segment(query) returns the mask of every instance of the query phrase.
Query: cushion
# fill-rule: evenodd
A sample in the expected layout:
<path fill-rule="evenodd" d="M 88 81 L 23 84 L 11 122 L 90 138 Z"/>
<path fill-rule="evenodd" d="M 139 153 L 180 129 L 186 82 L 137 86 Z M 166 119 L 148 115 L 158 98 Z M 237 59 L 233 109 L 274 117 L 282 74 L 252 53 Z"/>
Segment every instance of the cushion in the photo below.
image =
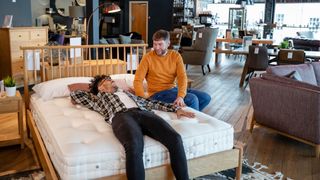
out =
<path fill-rule="evenodd" d="M 320 87 L 301 81 L 294 80 L 286 77 L 280 76 L 275 75 L 267 73 L 263 73 L 265 74 L 262 74 L 262 79 L 271 81 L 283 84 L 289 85 L 296 88 L 303 88 L 316 91 L 320 91 Z"/>
<path fill-rule="evenodd" d="M 93 78 L 91 77 L 66 77 L 68 78 L 64 78 L 56 79 L 40 83 L 35 85 L 32 89 L 44 100 L 48 100 L 52 99 L 56 97 L 62 97 L 69 96 L 70 94 L 68 87 L 69 84 L 78 83 L 90 83 L 90 80 Z"/>
<path fill-rule="evenodd" d="M 133 83 L 132 81 L 128 81 L 129 83 L 128 85 L 127 82 L 125 78 L 125 76 L 118 76 L 118 78 L 112 78 L 117 86 L 121 89 L 124 90 L 128 91 L 132 91 L 133 87 Z M 70 92 L 77 90 L 81 90 L 89 92 L 90 91 L 89 87 L 90 83 L 73 83 L 68 85 L 68 88 Z"/>
<path fill-rule="evenodd" d="M 133 74 L 113 74 L 115 75 L 110 75 L 112 79 L 116 82 L 117 79 L 124 79 L 127 85 L 130 89 L 128 90 L 133 90 L 134 84 L 133 86 L 135 75 Z M 143 82 L 144 91 L 147 91 L 147 83 L 145 79 Z"/>
<path fill-rule="evenodd" d="M 121 44 L 131 44 L 131 36 L 129 36 L 119 35 Z"/>
<path fill-rule="evenodd" d="M 320 86 L 320 62 L 312 62 L 312 66 L 313 66 L 316 78 L 318 86 Z"/>
<path fill-rule="evenodd" d="M 89 86 L 90 83 L 72 83 L 74 84 L 70 84 L 69 83 L 68 88 L 71 93 L 72 91 L 81 90 L 89 92 L 90 91 Z"/>
<path fill-rule="evenodd" d="M 289 65 L 273 66 L 269 66 L 266 71 L 269 73 L 279 76 L 284 76 L 288 74 L 293 71 L 297 71 L 301 77 L 302 81 L 313 85 L 317 85 L 317 82 L 313 67 L 310 63 L 308 64 Z"/>
<path fill-rule="evenodd" d="M 300 75 L 297 71 L 293 71 L 288 74 L 283 77 L 287 77 L 295 80 L 302 81 L 302 79 Z"/>
<path fill-rule="evenodd" d="M 109 44 L 120 44 L 119 39 L 117 38 L 108 38 L 107 41 Z"/>
<path fill-rule="evenodd" d="M 109 44 L 107 40 L 104 38 L 102 38 L 99 40 L 100 44 Z"/>

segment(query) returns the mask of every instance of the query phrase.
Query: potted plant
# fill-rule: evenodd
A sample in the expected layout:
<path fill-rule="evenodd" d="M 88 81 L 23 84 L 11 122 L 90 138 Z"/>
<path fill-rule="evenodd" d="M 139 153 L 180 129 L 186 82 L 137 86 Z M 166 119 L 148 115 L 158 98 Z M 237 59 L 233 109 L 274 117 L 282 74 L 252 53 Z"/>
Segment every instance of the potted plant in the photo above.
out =
<path fill-rule="evenodd" d="M 3 82 L 5 87 L 5 89 L 7 96 L 15 96 L 16 94 L 16 85 L 15 80 L 10 76 L 6 76 L 8 77 L 4 78 Z"/>
<path fill-rule="evenodd" d="M 281 49 L 288 49 L 289 47 L 289 42 L 286 40 L 285 40 L 282 42 L 281 43 L 279 47 Z"/>

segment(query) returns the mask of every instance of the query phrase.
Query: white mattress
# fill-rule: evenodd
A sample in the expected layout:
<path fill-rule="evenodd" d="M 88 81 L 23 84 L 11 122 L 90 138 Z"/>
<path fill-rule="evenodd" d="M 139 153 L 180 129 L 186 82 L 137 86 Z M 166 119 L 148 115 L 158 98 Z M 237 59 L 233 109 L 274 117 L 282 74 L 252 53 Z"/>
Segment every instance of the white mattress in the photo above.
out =
<path fill-rule="evenodd" d="M 125 172 L 125 153 L 123 148 L 113 134 L 111 126 L 105 122 L 103 117 L 99 114 L 86 108 L 79 106 L 75 106 L 70 103 L 70 98 L 58 98 L 48 101 L 44 101 L 36 95 L 31 96 L 31 107 L 34 118 L 51 159 L 59 175 L 63 179 L 90 179 L 117 174 Z M 190 159 L 225 150 L 232 149 L 233 145 L 233 128 L 231 125 L 200 112 L 188 108 L 188 110 L 196 112 L 196 118 L 192 119 L 183 118 L 178 120 L 174 113 L 154 111 L 162 117 L 182 136 L 187 158 Z M 155 167 L 169 162 L 169 157 L 166 148 L 156 141 L 150 138 L 145 136 L 144 159 L 145 168 Z"/>

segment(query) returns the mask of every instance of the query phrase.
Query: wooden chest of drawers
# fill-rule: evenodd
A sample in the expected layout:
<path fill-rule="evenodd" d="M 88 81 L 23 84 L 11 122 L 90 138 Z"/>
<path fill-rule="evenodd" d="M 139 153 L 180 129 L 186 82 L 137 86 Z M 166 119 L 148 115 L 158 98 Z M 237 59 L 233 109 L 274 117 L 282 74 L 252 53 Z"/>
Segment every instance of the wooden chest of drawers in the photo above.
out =
<path fill-rule="evenodd" d="M 48 27 L 15 27 L 11 28 L 0 28 L 0 80 L 9 75 L 13 76 L 17 83 L 17 86 L 23 86 L 23 76 L 24 72 L 23 65 L 24 65 L 23 60 L 23 51 L 20 50 L 20 46 L 41 46 L 45 45 L 48 41 Z"/>

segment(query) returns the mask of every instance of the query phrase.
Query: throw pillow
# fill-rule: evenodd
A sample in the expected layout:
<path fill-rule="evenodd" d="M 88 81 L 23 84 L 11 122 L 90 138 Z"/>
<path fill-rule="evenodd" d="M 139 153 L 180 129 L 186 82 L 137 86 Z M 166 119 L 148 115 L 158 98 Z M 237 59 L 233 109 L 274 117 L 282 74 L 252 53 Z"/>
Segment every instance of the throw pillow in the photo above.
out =
<path fill-rule="evenodd" d="M 109 44 L 107 40 L 104 38 L 102 38 L 99 40 L 100 44 Z"/>
<path fill-rule="evenodd" d="M 72 91 L 81 90 L 89 92 L 90 91 L 89 87 L 89 83 L 73 83 L 75 84 L 70 84 L 69 83 L 68 88 L 71 93 Z"/>
<path fill-rule="evenodd" d="M 123 44 L 131 44 L 131 36 L 129 36 L 119 35 L 120 39 L 120 42 Z"/>
<path fill-rule="evenodd" d="M 284 76 L 285 77 L 293 79 L 298 81 L 302 81 L 302 79 L 300 75 L 297 71 L 293 71 Z"/>
<path fill-rule="evenodd" d="M 109 44 L 120 44 L 119 40 L 116 38 L 108 38 L 107 41 Z"/>

